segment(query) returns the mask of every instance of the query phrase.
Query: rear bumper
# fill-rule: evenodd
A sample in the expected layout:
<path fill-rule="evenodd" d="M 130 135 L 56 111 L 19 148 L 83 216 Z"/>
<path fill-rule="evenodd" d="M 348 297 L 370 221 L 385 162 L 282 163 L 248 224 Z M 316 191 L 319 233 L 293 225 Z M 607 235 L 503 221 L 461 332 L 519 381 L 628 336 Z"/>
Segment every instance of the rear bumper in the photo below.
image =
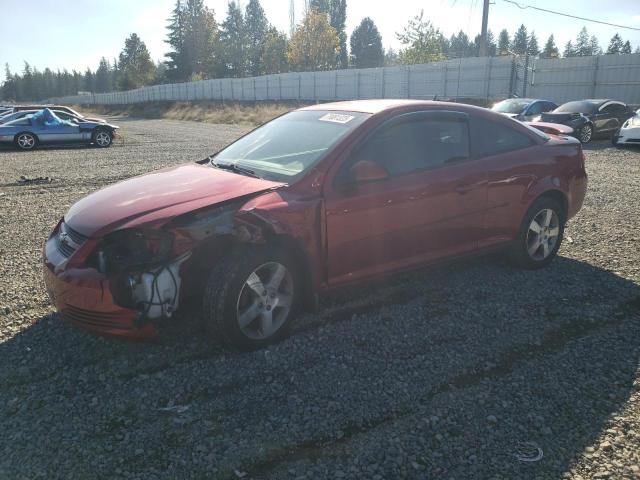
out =
<path fill-rule="evenodd" d="M 63 320 L 75 326 L 98 335 L 124 337 L 135 339 L 146 339 L 153 338 L 157 333 L 155 327 L 149 323 L 141 327 L 136 326 L 138 312 L 132 309 L 123 308 L 117 305 L 112 297 L 108 278 L 93 268 L 68 266 L 68 261 L 58 250 L 53 236 L 45 244 L 43 275 L 47 291 L 56 308 L 60 313 Z"/>

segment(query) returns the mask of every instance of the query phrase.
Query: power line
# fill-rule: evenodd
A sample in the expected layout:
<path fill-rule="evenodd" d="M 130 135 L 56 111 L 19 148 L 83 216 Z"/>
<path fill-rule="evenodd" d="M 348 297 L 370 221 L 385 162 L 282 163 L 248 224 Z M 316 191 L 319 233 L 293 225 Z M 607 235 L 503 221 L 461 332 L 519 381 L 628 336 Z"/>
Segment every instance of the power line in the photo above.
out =
<path fill-rule="evenodd" d="M 637 31 L 640 31 L 640 28 L 638 28 L 627 26 L 615 24 L 593 19 L 582 17 L 564 13 L 524 4 L 521 4 L 513 0 L 502 0 L 505 2 L 515 5 L 519 8 L 524 10 L 529 8 L 549 13 L 572 18 L 581 20 L 615 27 Z"/>

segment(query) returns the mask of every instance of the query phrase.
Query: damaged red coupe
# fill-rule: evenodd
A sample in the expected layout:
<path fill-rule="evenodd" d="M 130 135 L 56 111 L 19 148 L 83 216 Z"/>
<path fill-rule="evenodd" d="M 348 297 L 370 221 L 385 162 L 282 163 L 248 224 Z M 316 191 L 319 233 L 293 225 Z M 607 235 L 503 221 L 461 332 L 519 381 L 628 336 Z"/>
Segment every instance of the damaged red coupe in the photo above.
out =
<path fill-rule="evenodd" d="M 561 245 L 564 223 L 580 209 L 588 186 L 580 142 L 570 137 L 547 134 L 493 112 L 466 105 L 426 101 L 374 100 L 317 105 L 290 112 L 260 127 L 204 161 L 160 170 L 109 186 L 77 202 L 59 222 L 46 243 L 44 275 L 49 294 L 63 319 L 97 333 L 133 337 L 153 336 L 158 320 L 171 316 L 187 296 L 201 299 L 206 330 L 241 348 L 258 348 L 281 338 L 297 313 L 315 307 L 318 296 L 332 289 L 451 258 L 505 247 L 518 264 L 529 269 L 549 264 Z"/>

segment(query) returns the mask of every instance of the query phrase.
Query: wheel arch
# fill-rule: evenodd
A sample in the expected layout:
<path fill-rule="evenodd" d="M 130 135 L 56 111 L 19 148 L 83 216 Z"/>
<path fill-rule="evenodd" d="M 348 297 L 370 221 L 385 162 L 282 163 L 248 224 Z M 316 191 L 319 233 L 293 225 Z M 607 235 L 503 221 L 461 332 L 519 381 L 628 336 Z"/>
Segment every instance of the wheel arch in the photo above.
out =
<path fill-rule="evenodd" d="M 548 198 L 553 200 L 559 204 L 562 209 L 563 221 L 566 221 L 568 216 L 569 201 L 567 195 L 562 191 L 558 189 L 547 189 L 531 197 L 530 201 L 526 207 L 525 211 L 525 215 L 529 208 L 537 201 L 542 198 Z"/>

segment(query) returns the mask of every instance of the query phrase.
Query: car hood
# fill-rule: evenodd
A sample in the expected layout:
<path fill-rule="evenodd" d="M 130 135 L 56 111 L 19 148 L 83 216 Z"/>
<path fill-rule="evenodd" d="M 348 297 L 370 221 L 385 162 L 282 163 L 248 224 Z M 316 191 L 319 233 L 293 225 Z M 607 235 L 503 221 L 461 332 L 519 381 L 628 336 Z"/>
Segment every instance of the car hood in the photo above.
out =
<path fill-rule="evenodd" d="M 130 225 L 134 220 L 144 218 L 170 218 L 196 209 L 277 188 L 285 184 L 246 176 L 198 164 L 188 164 L 161 170 L 126 180 L 107 187 L 91 194 L 74 204 L 65 216 L 65 222 L 73 229 L 86 236 L 100 236 L 116 228 Z"/>

